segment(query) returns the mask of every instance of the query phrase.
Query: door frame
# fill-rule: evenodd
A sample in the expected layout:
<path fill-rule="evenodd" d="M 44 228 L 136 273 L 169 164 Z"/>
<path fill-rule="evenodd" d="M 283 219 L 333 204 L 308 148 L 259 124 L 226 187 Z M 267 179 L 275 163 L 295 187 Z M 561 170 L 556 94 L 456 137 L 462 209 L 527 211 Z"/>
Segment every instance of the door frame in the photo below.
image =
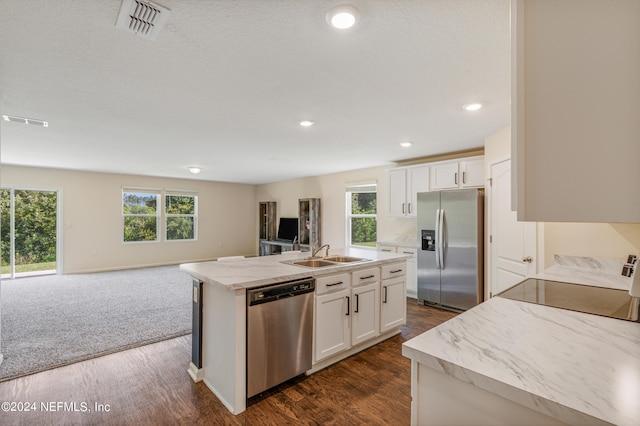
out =
<path fill-rule="evenodd" d="M 63 235 L 62 231 L 63 221 L 62 215 L 63 209 L 63 189 L 55 187 L 24 186 L 0 185 L 0 189 L 6 189 L 11 191 L 12 200 L 14 191 L 31 191 L 56 192 L 56 275 L 60 275 L 63 274 L 63 255 L 62 251 L 63 243 L 62 239 Z M 9 277 L 4 279 L 15 279 L 15 259 L 12 259 L 10 269 Z M 11 241 L 13 257 L 15 257 L 14 236 L 14 227 L 12 223 L 11 230 Z M 12 221 L 14 216 L 14 205 L 12 201 L 11 206 L 11 215 Z"/>
<path fill-rule="evenodd" d="M 491 160 L 488 164 L 488 177 L 489 189 L 485 191 L 487 214 L 487 228 L 485 238 L 486 249 L 485 253 L 489 253 L 486 259 L 486 276 L 488 284 L 485 288 L 485 300 L 488 300 L 493 294 L 494 281 L 493 270 L 494 246 L 491 241 L 491 237 L 494 233 L 494 225 L 492 204 L 494 188 L 492 184 L 493 174 L 492 176 L 493 167 L 498 164 L 506 161 L 511 160 L 511 170 L 513 173 L 513 161 L 510 155 L 504 155 Z M 544 223 L 540 222 L 535 222 L 536 226 L 534 246 L 534 250 L 536 258 L 534 274 L 537 274 L 545 268 L 544 261 Z"/>

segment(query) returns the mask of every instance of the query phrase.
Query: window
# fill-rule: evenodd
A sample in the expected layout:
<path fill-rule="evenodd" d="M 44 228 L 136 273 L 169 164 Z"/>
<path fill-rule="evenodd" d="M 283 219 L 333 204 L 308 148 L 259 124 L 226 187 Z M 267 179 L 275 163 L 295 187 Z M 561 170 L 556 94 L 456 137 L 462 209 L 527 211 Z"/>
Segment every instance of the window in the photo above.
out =
<path fill-rule="evenodd" d="M 158 206 L 159 192 L 149 191 L 125 190 L 123 192 L 123 241 L 128 242 L 157 241 L 158 237 L 159 213 Z"/>
<path fill-rule="evenodd" d="M 375 183 L 362 183 L 364 184 L 351 185 L 347 187 L 346 192 L 347 222 L 346 226 L 347 234 L 347 246 L 368 247 L 375 247 L 377 238 L 377 196 Z"/>
<path fill-rule="evenodd" d="M 190 193 L 184 193 L 172 191 L 167 191 L 165 195 L 165 229 L 167 241 L 180 240 L 196 240 L 196 229 L 197 195 Z"/>
<path fill-rule="evenodd" d="M 198 199 L 196 192 L 181 190 L 125 189 L 123 191 L 123 242 L 150 242 L 162 240 L 160 236 L 164 235 L 165 241 L 197 240 L 197 221 Z"/>

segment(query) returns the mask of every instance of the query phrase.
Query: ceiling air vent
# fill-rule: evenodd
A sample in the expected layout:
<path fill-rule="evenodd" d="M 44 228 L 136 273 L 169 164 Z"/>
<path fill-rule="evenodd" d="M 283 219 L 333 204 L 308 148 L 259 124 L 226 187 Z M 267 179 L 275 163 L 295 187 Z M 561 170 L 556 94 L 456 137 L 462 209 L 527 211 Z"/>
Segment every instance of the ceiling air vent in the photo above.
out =
<path fill-rule="evenodd" d="M 155 40 L 157 36 L 167 20 L 170 10 L 157 4 L 148 1 L 140 0 L 123 0 L 119 14 L 116 23 L 116 27 L 136 34 L 146 39 Z"/>

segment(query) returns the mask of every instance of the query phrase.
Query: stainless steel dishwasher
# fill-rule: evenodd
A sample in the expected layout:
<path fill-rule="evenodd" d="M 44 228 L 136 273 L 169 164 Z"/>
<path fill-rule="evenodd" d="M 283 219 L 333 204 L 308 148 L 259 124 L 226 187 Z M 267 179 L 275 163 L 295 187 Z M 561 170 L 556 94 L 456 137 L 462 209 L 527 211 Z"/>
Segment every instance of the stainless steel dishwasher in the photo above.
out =
<path fill-rule="evenodd" d="M 263 391 L 301 374 L 310 369 L 312 364 L 313 300 L 315 281 L 311 278 L 299 280 L 247 290 L 247 399 Z"/>

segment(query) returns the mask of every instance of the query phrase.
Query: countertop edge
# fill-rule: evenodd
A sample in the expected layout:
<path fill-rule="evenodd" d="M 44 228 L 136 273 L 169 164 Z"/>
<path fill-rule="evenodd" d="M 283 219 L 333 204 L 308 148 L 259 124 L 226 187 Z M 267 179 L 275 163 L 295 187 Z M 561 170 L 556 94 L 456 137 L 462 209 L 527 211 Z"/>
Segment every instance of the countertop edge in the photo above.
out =
<path fill-rule="evenodd" d="M 609 425 L 613 424 L 579 411 L 520 388 L 490 377 L 443 359 L 427 354 L 405 342 L 402 346 L 402 355 L 421 364 L 447 375 L 521 405 L 569 424 L 596 424 Z"/>
<path fill-rule="evenodd" d="M 309 278 L 315 278 L 323 276 L 351 271 L 368 267 L 376 267 L 409 259 L 412 255 L 399 253 L 381 253 L 373 250 L 369 251 L 354 249 L 333 250 L 331 254 L 356 255 L 370 260 L 363 262 L 346 263 L 333 266 L 318 268 L 307 268 L 293 265 L 283 264 L 282 261 L 290 260 L 296 256 L 302 259 L 308 257 L 308 253 L 301 253 L 284 255 L 276 255 L 227 261 L 223 264 L 216 261 L 180 264 L 180 270 L 205 283 L 231 291 L 257 287 L 300 279 Z M 218 267 L 234 268 L 238 271 L 251 267 L 260 268 L 261 266 L 255 263 L 248 264 L 249 259 L 257 260 L 267 266 L 273 264 L 278 264 L 277 270 L 265 270 L 261 278 L 246 278 L 240 281 L 230 283 L 226 283 L 211 274 L 205 273 L 203 269 L 209 267 L 220 270 Z"/>

